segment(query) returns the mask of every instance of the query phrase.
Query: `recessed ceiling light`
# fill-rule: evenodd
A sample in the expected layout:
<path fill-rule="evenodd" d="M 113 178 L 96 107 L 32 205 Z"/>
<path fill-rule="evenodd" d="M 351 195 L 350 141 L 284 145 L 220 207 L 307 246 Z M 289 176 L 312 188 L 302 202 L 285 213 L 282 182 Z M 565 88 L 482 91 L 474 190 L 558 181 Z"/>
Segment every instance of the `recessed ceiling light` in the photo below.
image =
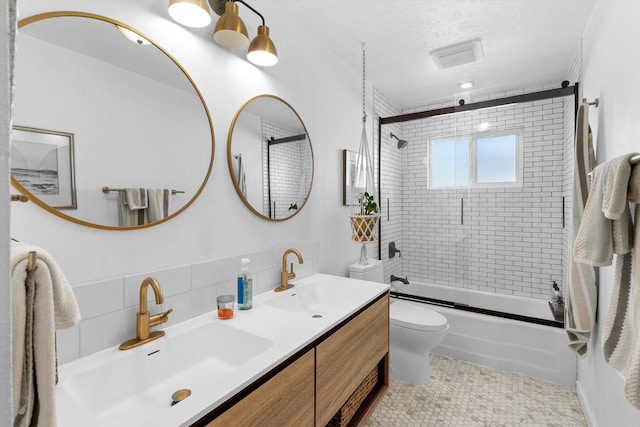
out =
<path fill-rule="evenodd" d="M 469 82 L 464 82 L 459 84 L 459 87 L 462 89 L 469 89 L 473 87 L 475 85 L 473 81 L 467 81 Z"/>

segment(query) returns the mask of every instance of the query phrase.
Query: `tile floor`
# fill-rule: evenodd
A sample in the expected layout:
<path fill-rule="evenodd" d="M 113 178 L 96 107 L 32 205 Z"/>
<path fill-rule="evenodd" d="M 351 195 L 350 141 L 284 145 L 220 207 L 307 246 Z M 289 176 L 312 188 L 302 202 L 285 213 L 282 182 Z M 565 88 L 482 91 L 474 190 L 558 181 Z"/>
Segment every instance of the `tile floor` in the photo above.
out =
<path fill-rule="evenodd" d="M 412 385 L 391 379 L 390 386 L 366 425 L 370 427 L 474 426 L 490 427 L 505 426 L 556 426 L 560 427 L 577 426 L 587 426 L 579 405 L 575 387 L 563 386 L 513 373 L 495 370 L 431 353 L 431 382 L 427 385 Z"/>

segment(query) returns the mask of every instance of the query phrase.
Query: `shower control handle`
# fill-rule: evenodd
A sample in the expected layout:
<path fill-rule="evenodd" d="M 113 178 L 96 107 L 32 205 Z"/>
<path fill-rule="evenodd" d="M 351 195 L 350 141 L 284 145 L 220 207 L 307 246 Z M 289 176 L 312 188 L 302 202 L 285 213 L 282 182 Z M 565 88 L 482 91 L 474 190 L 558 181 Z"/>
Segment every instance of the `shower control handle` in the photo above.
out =
<path fill-rule="evenodd" d="M 389 258 L 394 258 L 396 253 L 398 253 L 398 256 L 401 257 L 401 251 L 395 247 L 395 242 L 390 242 L 389 245 Z"/>

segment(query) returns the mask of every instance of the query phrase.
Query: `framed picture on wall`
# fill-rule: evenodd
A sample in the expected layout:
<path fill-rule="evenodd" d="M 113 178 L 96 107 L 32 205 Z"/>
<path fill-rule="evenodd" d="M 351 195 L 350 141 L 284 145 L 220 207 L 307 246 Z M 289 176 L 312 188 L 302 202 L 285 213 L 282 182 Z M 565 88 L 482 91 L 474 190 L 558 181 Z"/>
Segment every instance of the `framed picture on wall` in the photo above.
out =
<path fill-rule="evenodd" d="M 361 188 L 357 188 L 353 186 L 356 180 L 357 166 L 358 153 L 345 149 L 343 152 L 343 205 L 348 206 L 355 206 L 359 205 L 357 198 L 357 194 L 365 190 Z"/>
<path fill-rule="evenodd" d="M 77 209 L 74 163 L 74 137 L 73 133 L 64 132 L 18 126 L 14 126 L 12 134 L 11 161 L 11 172 L 13 177 L 28 191 L 50 206 L 59 209 Z"/>

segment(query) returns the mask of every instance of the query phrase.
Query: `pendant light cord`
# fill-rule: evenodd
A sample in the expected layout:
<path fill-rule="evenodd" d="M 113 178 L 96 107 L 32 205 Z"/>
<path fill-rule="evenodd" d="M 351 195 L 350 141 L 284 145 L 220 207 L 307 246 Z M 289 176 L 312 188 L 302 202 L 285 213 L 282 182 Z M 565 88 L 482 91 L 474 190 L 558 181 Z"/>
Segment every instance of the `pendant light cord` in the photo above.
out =
<path fill-rule="evenodd" d="M 366 93 L 365 86 L 365 54 L 366 56 L 365 49 L 365 45 L 366 44 L 362 43 L 362 103 L 363 123 L 366 122 L 367 117 L 365 107 L 365 91 Z"/>

